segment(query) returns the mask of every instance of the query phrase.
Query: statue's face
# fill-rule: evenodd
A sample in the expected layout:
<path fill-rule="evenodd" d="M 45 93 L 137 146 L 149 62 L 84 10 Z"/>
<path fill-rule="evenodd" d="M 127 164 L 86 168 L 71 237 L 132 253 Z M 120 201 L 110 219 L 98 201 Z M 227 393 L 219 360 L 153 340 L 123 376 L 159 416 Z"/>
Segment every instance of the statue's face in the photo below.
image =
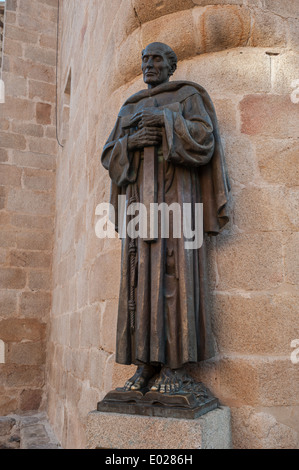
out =
<path fill-rule="evenodd" d="M 142 59 L 142 69 L 144 82 L 151 88 L 168 81 L 171 74 L 171 68 L 168 61 L 163 49 L 156 46 L 148 46 L 144 51 Z"/>

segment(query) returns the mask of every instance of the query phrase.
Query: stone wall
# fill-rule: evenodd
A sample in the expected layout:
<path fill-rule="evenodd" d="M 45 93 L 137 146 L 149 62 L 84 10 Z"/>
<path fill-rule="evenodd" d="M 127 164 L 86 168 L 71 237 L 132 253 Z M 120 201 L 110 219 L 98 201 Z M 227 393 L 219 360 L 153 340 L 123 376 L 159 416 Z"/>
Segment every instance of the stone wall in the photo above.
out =
<path fill-rule="evenodd" d="M 111 388 L 122 384 L 135 368 L 116 365 L 114 361 L 116 323 L 119 281 L 120 245 L 118 240 L 100 240 L 95 237 L 95 207 L 101 202 L 109 200 L 109 179 L 99 160 L 103 145 L 115 121 L 119 107 L 126 98 L 144 86 L 140 73 L 140 50 L 151 41 L 165 41 L 177 51 L 179 63 L 174 79 L 191 79 L 206 87 L 214 101 L 220 124 L 232 186 L 231 221 L 220 236 L 209 241 L 210 277 L 213 331 L 217 348 L 216 357 L 192 369 L 194 376 L 202 379 L 232 412 L 233 440 L 235 447 L 298 447 L 298 366 L 290 361 L 292 339 L 299 338 L 298 311 L 298 261 L 295 256 L 298 251 L 298 171 L 295 166 L 298 150 L 298 105 L 291 101 L 292 81 L 299 78 L 298 51 L 298 9 L 295 0 L 217 0 L 163 0 L 85 0 L 80 2 L 62 2 L 59 80 L 59 134 L 64 146 L 58 153 L 56 187 L 56 219 L 53 261 L 53 296 L 48 363 L 48 412 L 58 437 L 64 447 L 84 447 L 86 415 Z M 24 267 L 20 271 L 20 289 L 25 288 Z"/>
<path fill-rule="evenodd" d="M 6 103 L 0 105 L 0 254 L 0 338 L 5 344 L 4 363 L 0 363 L 0 415 L 38 409 L 44 406 L 45 367 L 46 345 L 48 333 L 47 326 L 51 303 L 51 269 L 53 244 L 55 171 L 57 149 L 54 124 L 56 35 L 56 19 L 57 9 L 55 1 L 17 0 L 6 0 L 3 78 L 6 88 Z"/>

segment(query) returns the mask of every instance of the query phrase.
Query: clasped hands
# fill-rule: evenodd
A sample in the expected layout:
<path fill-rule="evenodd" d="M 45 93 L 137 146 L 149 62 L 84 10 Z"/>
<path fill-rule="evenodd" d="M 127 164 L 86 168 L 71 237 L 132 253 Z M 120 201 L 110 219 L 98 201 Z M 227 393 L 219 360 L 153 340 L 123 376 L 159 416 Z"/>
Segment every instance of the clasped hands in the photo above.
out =
<path fill-rule="evenodd" d="M 162 111 L 154 107 L 150 107 L 143 110 L 133 115 L 129 123 L 129 127 L 138 127 L 138 130 L 132 135 L 128 137 L 128 148 L 130 151 L 152 146 L 159 145 L 162 140 L 162 128 L 164 125 L 164 116 Z"/>

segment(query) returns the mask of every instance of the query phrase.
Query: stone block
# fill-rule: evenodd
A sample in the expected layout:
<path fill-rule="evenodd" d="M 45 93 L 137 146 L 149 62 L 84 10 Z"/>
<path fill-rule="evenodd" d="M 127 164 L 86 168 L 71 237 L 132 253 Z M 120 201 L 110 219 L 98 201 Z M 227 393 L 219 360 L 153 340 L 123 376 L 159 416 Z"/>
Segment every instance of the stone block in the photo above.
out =
<path fill-rule="evenodd" d="M 299 46 L 298 27 L 298 21 L 297 19 L 289 18 L 288 21 L 288 43 L 289 47 L 295 51 L 299 52 Z"/>
<path fill-rule="evenodd" d="M 7 388 L 20 388 L 25 389 L 30 387 L 37 388 L 43 388 L 45 379 L 44 366 L 33 366 L 15 365 L 11 365 L 0 365 L 1 378 L 0 381 L 4 383 Z M 9 411 L 12 412 L 12 410 Z"/>
<path fill-rule="evenodd" d="M 51 124 L 51 113 L 52 107 L 50 104 L 44 103 L 37 103 L 36 106 L 36 117 L 37 123 L 42 124 Z M 46 153 L 48 152 L 43 152 Z"/>
<path fill-rule="evenodd" d="M 0 317 L 3 318 L 9 317 L 15 314 L 17 310 L 17 292 L 6 290 L 1 290 L 0 293 Z"/>
<path fill-rule="evenodd" d="M 21 97 L 27 98 L 27 79 L 22 77 L 14 76 L 13 74 L 7 73 L 3 73 L 3 78 L 5 85 L 5 90 L 6 100 L 8 97 L 23 98 Z M 10 117 L 10 114 L 7 115 Z"/>
<path fill-rule="evenodd" d="M 120 262 L 119 253 L 110 251 L 99 256 L 91 267 L 90 273 L 89 290 L 89 299 L 90 303 L 103 300 L 112 299 L 117 299 L 119 294 Z"/>
<path fill-rule="evenodd" d="M 255 12 L 251 34 L 250 43 L 253 47 L 282 47 L 286 46 L 287 42 L 287 31 L 286 22 L 280 17 L 274 14 L 269 12 L 261 11 L 261 9 L 255 11 Z"/>
<path fill-rule="evenodd" d="M 90 352 L 90 358 L 89 379 L 90 385 L 98 390 L 102 390 L 104 386 L 104 375 L 105 367 L 107 356 L 104 352 L 100 350 L 96 350 L 93 348 Z"/>
<path fill-rule="evenodd" d="M 31 61 L 11 56 L 6 56 L 7 60 L 5 68 L 5 71 L 8 71 L 14 75 L 32 79 L 34 80 L 48 82 L 54 84 L 55 82 L 55 68 L 52 66 L 46 65 L 39 63 L 35 63 Z"/>
<path fill-rule="evenodd" d="M 43 139 L 32 137 L 28 137 L 27 140 L 29 146 L 29 150 L 36 153 L 44 153 L 55 156 L 57 153 L 57 144 L 56 140 L 52 139 L 43 138 Z"/>
<path fill-rule="evenodd" d="M 194 15 L 197 33 L 198 53 L 214 52 L 239 47 L 246 46 L 250 35 L 251 18 L 249 9 L 243 6 L 237 6 L 233 5 L 221 6 L 210 6 L 205 9 L 194 9 Z"/>
<path fill-rule="evenodd" d="M 19 41 L 23 43 L 27 43 L 36 44 L 38 43 L 38 38 L 39 36 L 37 32 L 29 31 L 25 29 L 11 25 L 7 25 L 7 27 L 5 31 L 5 35 L 7 39 L 8 38 Z"/>
<path fill-rule="evenodd" d="M 222 142 L 224 149 L 228 171 L 229 178 L 233 187 L 236 183 L 246 186 L 251 183 L 256 181 L 256 179 L 260 176 L 256 168 L 254 146 L 250 139 L 246 136 L 237 134 L 226 134 L 222 136 Z"/>
<path fill-rule="evenodd" d="M 37 216 L 26 214 L 25 215 L 21 214 L 13 214 L 11 218 L 11 225 L 20 229 L 39 230 L 46 230 L 49 234 L 53 233 L 53 221 L 52 217 L 48 216 L 44 216 L 38 215 Z"/>
<path fill-rule="evenodd" d="M 275 231 L 294 230 L 298 225 L 299 221 L 294 210 L 294 204 L 299 203 L 299 191 L 296 196 L 294 189 L 279 187 L 268 187 L 260 188 L 254 186 L 246 188 L 234 195 L 234 224 L 241 230 L 247 233 L 263 231 L 264 232 Z"/>
<path fill-rule="evenodd" d="M 0 288 L 3 289 L 22 289 L 25 287 L 26 283 L 26 273 L 21 269 L 2 268 L 1 270 L 0 268 Z"/>
<path fill-rule="evenodd" d="M 16 420 L 13 417 L 7 416 L 3 417 L 0 417 L 0 436 L 6 436 L 10 434 L 13 428 L 16 424 Z"/>
<path fill-rule="evenodd" d="M 21 394 L 20 397 L 20 409 L 23 411 L 30 411 L 34 410 L 35 411 L 39 409 L 42 401 L 43 395 L 43 390 L 39 389 L 28 390 L 24 389 Z M 37 439 L 34 439 L 34 441 L 37 445 Z"/>
<path fill-rule="evenodd" d="M 14 267 L 26 267 L 37 268 L 49 268 L 51 264 L 51 254 L 49 253 L 31 251 L 15 250 L 10 251 L 10 265 Z"/>
<path fill-rule="evenodd" d="M 48 36 L 42 33 L 40 36 L 39 42 L 40 46 L 53 49 L 56 50 L 56 45 L 57 39 L 56 41 L 56 36 Z"/>
<path fill-rule="evenodd" d="M 289 96 L 281 95 L 248 95 L 240 102 L 240 108 L 242 123 L 241 132 L 248 135 L 255 135 L 274 136 L 277 138 L 296 138 L 298 135 L 298 108 L 296 104 L 292 103 Z"/>
<path fill-rule="evenodd" d="M 1 145 L 5 148 L 12 149 L 25 150 L 26 148 L 26 141 L 24 136 L 18 134 L 0 132 Z"/>
<path fill-rule="evenodd" d="M 91 347 L 95 347 L 100 348 L 100 325 L 101 309 L 99 304 L 95 304 L 94 306 L 84 308 L 81 314 L 80 342 L 80 347 L 90 349 Z"/>
<path fill-rule="evenodd" d="M 19 403 L 19 391 L 11 389 L 7 390 L 7 389 L 0 386 L 0 414 L 1 416 L 10 414 L 18 411 Z"/>
<path fill-rule="evenodd" d="M 34 62 L 38 62 L 46 65 L 55 66 L 56 64 L 56 51 L 42 47 L 29 44 L 25 44 L 24 47 L 24 58 L 30 60 Z"/>
<path fill-rule="evenodd" d="M 264 0 L 263 3 L 264 8 L 277 14 L 285 18 L 292 17 L 294 18 L 298 18 L 298 5 L 296 1 L 297 0 L 290 0 L 287 2 L 282 2 L 279 0 Z"/>
<path fill-rule="evenodd" d="M 286 280 L 291 284 L 298 285 L 299 281 L 299 261 L 298 257 L 299 243 L 299 232 L 294 232 L 288 237 L 286 242 L 285 249 L 285 262 Z"/>
<path fill-rule="evenodd" d="M 115 301 L 106 301 L 104 309 L 102 316 L 101 327 L 101 338 L 100 343 L 102 348 L 109 353 L 114 353 L 116 345 L 116 327 L 117 321 L 118 303 L 115 299 Z"/>
<path fill-rule="evenodd" d="M 213 0 L 213 4 L 218 5 L 224 5 L 228 4 L 237 5 L 241 5 L 244 3 L 243 0 Z M 195 5 L 202 6 L 206 6 L 211 4 L 211 0 L 192 0 Z"/>
<path fill-rule="evenodd" d="M 51 294 L 44 292 L 22 292 L 20 300 L 20 315 L 25 317 L 38 319 L 41 321 L 46 321 L 50 312 L 51 306 Z M 40 274 L 41 273 L 35 273 Z"/>
<path fill-rule="evenodd" d="M 2 230 L 0 234 L 0 247 L 6 247 L 6 248 L 10 247 L 15 248 L 16 244 L 16 233 L 15 233 L 12 231 L 10 231 Z"/>
<path fill-rule="evenodd" d="M 277 287 L 282 283 L 283 279 L 282 238 L 276 233 L 262 233 L 226 235 L 223 232 L 217 241 L 219 282 L 217 288 L 220 290 L 242 289 L 247 290 L 262 290 Z"/>
<path fill-rule="evenodd" d="M 50 291 L 51 289 L 52 282 L 51 275 L 48 271 L 33 271 L 28 273 L 28 285 L 29 289 L 33 291 L 37 291 L 41 290 Z"/>
<path fill-rule="evenodd" d="M 92 412 L 88 414 L 87 429 L 87 449 L 159 449 L 231 449 L 230 413 L 229 409 L 225 407 L 221 407 L 208 413 L 201 417 L 193 420 L 126 415 L 111 413 Z"/>
<path fill-rule="evenodd" d="M 145 0 L 133 0 L 133 6 L 137 17 L 141 24 L 154 20 L 163 16 L 168 15 L 185 10 L 192 8 L 194 6 L 194 2 L 191 0 L 166 0 L 162 1 L 156 0 L 149 2 Z"/>
<path fill-rule="evenodd" d="M 17 233 L 16 240 L 17 244 L 17 248 L 20 249 L 29 250 L 50 251 L 52 247 L 52 238 L 50 237 L 48 232 L 23 232 Z"/>
<path fill-rule="evenodd" d="M 212 318 L 213 330 L 219 350 L 221 354 L 231 354 L 236 353 L 240 354 L 271 355 L 275 354 L 279 355 L 289 355 L 291 352 L 290 345 L 292 340 L 299 337 L 299 327 L 296 319 L 297 315 L 298 295 L 287 290 L 283 293 L 278 293 L 272 294 L 268 293 L 252 294 L 239 293 L 223 294 L 214 294 L 212 304 Z"/>
<path fill-rule="evenodd" d="M 270 63 L 269 58 L 263 50 L 248 48 L 236 48 L 236 49 L 221 51 L 216 54 L 203 54 L 195 57 L 190 61 L 184 61 L 180 63 L 175 75 L 175 80 L 189 80 L 198 83 L 204 87 L 209 93 L 213 93 L 214 98 L 218 93 L 223 99 L 223 95 L 227 96 L 238 94 L 243 95 L 249 93 L 265 93 L 269 92 L 271 87 L 270 76 Z"/>
<path fill-rule="evenodd" d="M 167 16 L 163 16 L 160 18 L 144 24 L 141 30 L 143 47 L 152 42 L 162 42 L 168 44 L 176 53 L 179 60 L 194 56 L 196 53 L 196 45 L 194 40 L 195 32 L 193 21 L 192 11 L 188 10 L 184 10 Z"/>
<path fill-rule="evenodd" d="M 28 319 L 11 318 L 0 321 L 1 328 L 0 333 L 1 339 L 5 342 L 13 343 L 14 342 L 20 342 L 24 340 L 29 341 L 39 341 L 45 339 L 46 325 L 37 320 L 33 319 Z"/>
<path fill-rule="evenodd" d="M 29 123 L 25 123 L 21 121 L 17 121 L 15 119 L 12 123 L 12 130 L 17 133 L 36 137 L 42 137 L 44 133 L 42 124 L 40 125 Z"/>
<path fill-rule="evenodd" d="M 1 148 L 0 151 L 0 160 L 1 164 L 3 162 L 7 162 L 8 160 L 8 150 L 4 149 Z"/>
<path fill-rule="evenodd" d="M 261 176 L 267 183 L 276 184 L 282 184 L 286 186 L 298 186 L 299 170 L 297 163 L 299 149 L 299 145 L 296 140 L 282 140 L 270 138 L 267 139 L 258 137 L 254 141 L 256 152 L 257 160 Z"/>
<path fill-rule="evenodd" d="M 23 121 L 31 121 L 35 116 L 35 105 L 29 100 L 21 99 L 8 96 L 7 95 L 5 103 L 1 105 L 2 109 L 3 115 L 9 116 L 10 119 L 15 119 Z M 2 144 L 2 137 L 1 139 L 1 146 Z M 12 137 L 9 138 L 12 139 Z"/>
<path fill-rule="evenodd" d="M 26 341 L 28 342 L 14 343 L 8 345 L 6 360 L 7 364 L 32 365 L 41 365 L 45 363 L 46 351 L 46 346 L 44 342 L 36 342 Z"/>
<path fill-rule="evenodd" d="M 33 98 L 37 98 L 44 101 L 51 102 L 53 103 L 55 100 L 55 86 L 47 83 L 35 81 L 36 80 L 29 80 L 29 97 L 35 99 Z"/>
<path fill-rule="evenodd" d="M 21 184 L 21 170 L 15 166 L 11 165 L 0 165 L 0 185 L 7 186 L 20 186 Z"/>
<path fill-rule="evenodd" d="M 8 194 L 7 203 L 7 209 L 17 212 L 44 216 L 47 215 L 52 215 L 54 207 L 53 197 L 51 194 L 41 193 L 35 192 L 30 190 L 16 189 L 11 189 Z"/>
<path fill-rule="evenodd" d="M 55 156 L 48 155 L 41 153 L 26 152 L 18 151 L 12 151 L 12 163 L 13 163 L 21 167 L 33 168 L 40 169 L 48 169 L 50 170 L 55 169 L 56 161 Z"/>
<path fill-rule="evenodd" d="M 297 448 L 298 435 L 296 431 L 276 420 L 274 416 L 271 413 L 271 408 L 268 412 L 258 411 L 251 407 L 242 407 L 240 408 L 231 408 L 232 418 L 232 428 L 233 448 L 238 449 L 292 449 Z"/>
<path fill-rule="evenodd" d="M 289 51 L 288 52 L 282 53 L 276 56 L 272 56 L 272 74 L 273 72 L 272 80 L 273 92 L 282 95 L 286 94 L 291 101 L 292 96 L 291 95 L 295 90 L 299 86 L 294 87 L 293 82 L 299 80 L 299 54 Z"/>

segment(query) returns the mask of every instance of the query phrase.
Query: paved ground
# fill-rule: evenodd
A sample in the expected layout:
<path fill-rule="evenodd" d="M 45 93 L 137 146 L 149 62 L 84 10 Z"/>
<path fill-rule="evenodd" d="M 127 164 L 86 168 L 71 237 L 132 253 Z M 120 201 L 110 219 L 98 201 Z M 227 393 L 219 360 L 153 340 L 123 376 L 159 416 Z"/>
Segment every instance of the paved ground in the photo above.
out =
<path fill-rule="evenodd" d="M 48 421 L 46 413 L 42 412 L 40 413 L 27 413 L 21 416 L 17 415 L 11 415 L 0 418 L 0 449 L 62 449 L 56 438 Z"/>

